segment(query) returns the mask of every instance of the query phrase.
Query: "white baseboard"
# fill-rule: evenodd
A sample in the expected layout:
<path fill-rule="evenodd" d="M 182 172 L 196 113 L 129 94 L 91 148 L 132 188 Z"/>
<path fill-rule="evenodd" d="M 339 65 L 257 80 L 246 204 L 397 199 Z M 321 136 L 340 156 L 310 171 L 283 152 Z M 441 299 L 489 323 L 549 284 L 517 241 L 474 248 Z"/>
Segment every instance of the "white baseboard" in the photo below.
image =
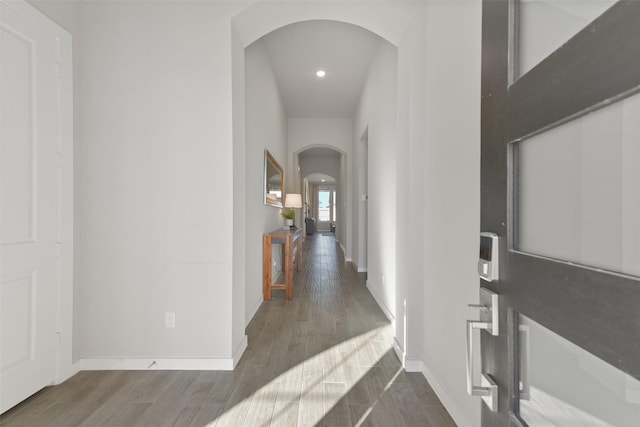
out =
<path fill-rule="evenodd" d="M 395 337 L 394 336 L 392 345 L 395 353 L 402 365 L 407 370 L 405 365 L 407 360 L 406 359 L 406 355 L 403 349 L 400 344 L 397 340 L 397 337 Z"/>
<path fill-rule="evenodd" d="M 249 312 L 247 316 L 246 317 L 245 324 L 245 328 L 246 328 L 257 312 L 261 306 L 264 301 L 261 297 L 254 306 Z"/>
<path fill-rule="evenodd" d="M 233 354 L 233 364 L 232 369 L 235 368 L 239 361 L 242 356 L 247 348 L 248 344 L 248 338 L 245 334 L 242 340 L 236 349 Z"/>
<path fill-rule="evenodd" d="M 405 363 L 404 367 L 407 372 L 421 372 L 422 374 L 424 363 L 420 360 L 405 359 Z"/>
<path fill-rule="evenodd" d="M 395 321 L 395 317 L 392 313 L 386 306 L 379 297 L 373 288 L 370 286 L 369 281 L 367 281 L 366 286 L 370 293 L 389 321 L 393 324 Z"/>
<path fill-rule="evenodd" d="M 64 367 L 64 369 L 58 370 L 54 384 L 57 385 L 62 383 L 76 374 L 80 371 L 80 367 L 78 362 L 74 362 Z"/>
<path fill-rule="evenodd" d="M 346 248 L 345 248 L 341 242 L 338 242 L 341 250 L 344 257 L 345 263 L 350 263 L 355 265 L 355 263 L 351 257 L 347 256 Z"/>
<path fill-rule="evenodd" d="M 79 370 L 87 371 L 88 370 L 213 370 L 232 371 L 234 367 L 234 359 L 179 359 L 143 358 L 139 359 L 121 358 L 98 358 L 94 359 L 82 359 L 78 361 Z"/>
<path fill-rule="evenodd" d="M 353 261 L 352 261 L 354 265 L 357 272 L 360 273 L 365 273 L 367 272 L 367 268 L 366 267 L 362 267 L 358 266 L 357 262 Z"/>
<path fill-rule="evenodd" d="M 472 425 L 465 415 L 438 380 L 436 376 L 429 370 L 422 360 L 406 360 L 405 369 L 408 372 L 421 372 L 442 403 L 445 408 L 453 419 L 457 426 L 462 427 L 472 427 Z"/>
<path fill-rule="evenodd" d="M 171 358 L 167 359 L 161 358 L 101 358 L 81 359 L 72 365 L 75 372 L 91 370 L 203 370 L 212 371 L 216 370 L 227 371 L 232 371 L 235 367 L 244 353 L 248 345 L 248 337 L 245 335 L 234 352 L 232 358 Z"/>

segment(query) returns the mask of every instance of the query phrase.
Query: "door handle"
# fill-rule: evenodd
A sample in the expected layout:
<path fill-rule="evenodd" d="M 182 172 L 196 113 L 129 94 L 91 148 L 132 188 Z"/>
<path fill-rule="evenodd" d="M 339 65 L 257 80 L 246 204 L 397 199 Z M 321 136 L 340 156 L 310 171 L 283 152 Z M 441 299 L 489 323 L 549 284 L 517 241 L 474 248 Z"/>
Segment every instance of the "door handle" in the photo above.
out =
<path fill-rule="evenodd" d="M 520 336 L 519 337 L 520 359 L 520 370 L 519 393 L 520 400 L 530 400 L 529 364 L 529 347 L 530 333 L 528 325 L 521 325 L 519 327 Z"/>
<path fill-rule="evenodd" d="M 473 384 L 473 329 L 485 330 L 496 337 L 499 333 L 499 322 L 498 295 L 485 288 L 480 288 L 480 299 L 482 304 L 473 304 L 469 306 L 480 309 L 481 320 L 467 320 L 466 337 L 466 367 L 467 391 L 470 396 L 480 396 L 487 405 L 492 411 L 497 412 L 498 387 L 491 377 L 486 374 L 481 374 L 481 385 L 478 386 Z"/>
<path fill-rule="evenodd" d="M 473 380 L 473 336 L 472 338 L 473 329 L 484 329 L 488 326 L 486 322 L 467 320 L 466 343 L 466 369 L 467 389 L 467 393 L 472 396 L 484 396 L 488 395 L 488 391 L 482 387 L 475 386 L 472 384 Z"/>

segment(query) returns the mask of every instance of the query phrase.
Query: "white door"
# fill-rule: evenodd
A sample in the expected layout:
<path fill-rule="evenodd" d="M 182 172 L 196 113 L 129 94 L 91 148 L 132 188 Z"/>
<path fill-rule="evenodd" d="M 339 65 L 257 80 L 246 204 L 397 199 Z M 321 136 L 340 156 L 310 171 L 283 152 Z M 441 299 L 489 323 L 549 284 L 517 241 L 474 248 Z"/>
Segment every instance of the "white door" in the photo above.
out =
<path fill-rule="evenodd" d="M 57 248 L 59 223 L 58 164 L 60 94 L 56 62 L 57 54 L 57 39 L 7 4 L 0 2 L 0 63 L 1 67 L 0 88 L 0 157 L 1 161 L 0 256 L 0 330 L 0 413 L 5 411 L 55 380 L 56 372 L 56 322 L 58 289 L 58 259 Z"/>

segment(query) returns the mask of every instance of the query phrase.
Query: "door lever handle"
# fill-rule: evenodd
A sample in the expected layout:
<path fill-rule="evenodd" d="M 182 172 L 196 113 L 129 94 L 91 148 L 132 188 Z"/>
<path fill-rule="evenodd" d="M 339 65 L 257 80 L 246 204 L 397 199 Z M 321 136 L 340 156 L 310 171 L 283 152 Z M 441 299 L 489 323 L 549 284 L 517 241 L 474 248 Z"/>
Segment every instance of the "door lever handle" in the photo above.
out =
<path fill-rule="evenodd" d="M 466 363 L 467 391 L 470 396 L 480 396 L 487 405 L 493 412 L 497 411 L 498 387 L 491 377 L 485 374 L 481 374 L 481 385 L 479 386 L 473 385 L 473 338 L 472 340 L 473 329 L 482 329 L 487 330 L 490 326 L 488 322 L 469 320 L 467 320 L 467 342 Z"/>
<path fill-rule="evenodd" d="M 473 329 L 482 329 L 486 330 L 489 326 L 487 322 L 467 320 L 466 343 L 467 341 L 466 361 L 467 383 L 467 391 L 470 396 L 488 396 L 490 392 L 489 388 L 478 386 L 474 386 L 473 383 Z"/>
<path fill-rule="evenodd" d="M 470 307 L 480 309 L 481 320 L 467 320 L 466 337 L 466 367 L 467 391 L 470 396 L 480 396 L 492 411 L 497 411 L 498 387 L 491 377 L 485 374 L 481 374 L 481 385 L 478 386 L 473 384 L 473 330 L 476 329 L 484 330 L 495 336 L 499 335 L 499 320 L 498 295 L 482 287 L 480 294 L 481 301 L 487 304 L 469 304 Z"/>

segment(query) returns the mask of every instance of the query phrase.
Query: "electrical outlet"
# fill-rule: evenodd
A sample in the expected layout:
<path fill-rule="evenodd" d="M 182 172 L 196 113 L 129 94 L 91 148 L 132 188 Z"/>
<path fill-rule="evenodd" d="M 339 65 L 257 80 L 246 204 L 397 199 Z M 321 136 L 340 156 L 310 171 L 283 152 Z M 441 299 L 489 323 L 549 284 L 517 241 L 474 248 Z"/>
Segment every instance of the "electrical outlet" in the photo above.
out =
<path fill-rule="evenodd" d="M 166 312 L 165 315 L 165 328 L 175 328 L 176 325 L 175 312 Z"/>

